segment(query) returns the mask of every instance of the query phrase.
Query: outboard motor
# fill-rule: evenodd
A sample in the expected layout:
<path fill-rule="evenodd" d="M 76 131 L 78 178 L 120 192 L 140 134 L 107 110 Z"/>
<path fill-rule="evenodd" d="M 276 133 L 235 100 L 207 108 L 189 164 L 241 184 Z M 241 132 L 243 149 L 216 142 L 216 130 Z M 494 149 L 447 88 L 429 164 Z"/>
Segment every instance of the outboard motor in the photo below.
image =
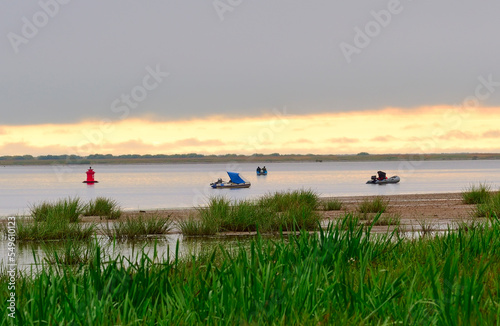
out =
<path fill-rule="evenodd" d="M 377 176 L 373 175 L 375 176 L 371 176 L 371 179 L 374 183 L 377 179 Z"/>

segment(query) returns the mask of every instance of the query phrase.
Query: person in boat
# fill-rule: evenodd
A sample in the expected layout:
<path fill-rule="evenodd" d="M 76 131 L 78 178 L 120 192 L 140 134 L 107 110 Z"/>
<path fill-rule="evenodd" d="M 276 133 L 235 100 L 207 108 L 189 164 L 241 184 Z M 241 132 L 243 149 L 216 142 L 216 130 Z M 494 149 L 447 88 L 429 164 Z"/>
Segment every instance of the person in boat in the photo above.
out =
<path fill-rule="evenodd" d="M 378 172 L 378 180 L 383 180 L 387 179 L 386 174 L 386 173 L 382 171 L 378 171 L 377 174 Z"/>
<path fill-rule="evenodd" d="M 261 173 L 261 169 L 260 166 L 258 166 L 256 171 L 258 172 L 256 173 Z"/>
<path fill-rule="evenodd" d="M 266 167 L 264 166 L 262 170 L 262 172 L 266 173 L 267 171 Z"/>

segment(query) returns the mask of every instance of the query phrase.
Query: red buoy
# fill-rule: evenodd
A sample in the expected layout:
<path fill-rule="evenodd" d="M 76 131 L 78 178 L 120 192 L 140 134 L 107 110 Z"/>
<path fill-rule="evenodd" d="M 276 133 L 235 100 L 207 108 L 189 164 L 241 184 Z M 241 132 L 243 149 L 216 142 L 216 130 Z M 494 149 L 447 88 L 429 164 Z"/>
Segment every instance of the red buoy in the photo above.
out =
<path fill-rule="evenodd" d="M 84 183 L 91 184 L 97 183 L 99 182 L 94 180 L 94 176 L 95 172 L 94 171 L 90 166 L 87 172 L 86 171 L 87 176 L 87 180 L 82 182 Z"/>

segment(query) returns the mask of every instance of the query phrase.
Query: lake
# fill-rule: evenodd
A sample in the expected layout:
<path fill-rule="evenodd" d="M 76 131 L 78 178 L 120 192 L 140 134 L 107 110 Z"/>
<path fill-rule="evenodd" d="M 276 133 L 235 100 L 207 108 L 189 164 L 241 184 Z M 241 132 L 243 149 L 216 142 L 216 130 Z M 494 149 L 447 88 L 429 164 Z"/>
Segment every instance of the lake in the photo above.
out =
<path fill-rule="evenodd" d="M 85 184 L 87 166 L 81 165 L 53 166 L 0 166 L 0 216 L 26 214 L 30 206 L 45 201 L 52 201 L 62 198 L 79 196 L 84 201 L 100 196 L 115 199 L 123 210 L 149 210 L 154 209 L 194 207 L 205 204 L 208 197 L 216 195 L 222 195 L 235 200 L 256 198 L 270 192 L 300 189 L 310 189 L 322 196 L 337 197 L 363 195 L 384 195 L 422 193 L 460 192 L 472 184 L 489 183 L 495 191 L 500 183 L 500 161 L 495 160 L 457 161 L 419 161 L 417 156 L 415 161 L 365 162 L 326 162 L 266 163 L 268 176 L 257 176 L 255 170 L 258 164 L 252 163 L 206 164 L 150 164 L 118 165 L 92 165 L 95 172 L 95 178 L 99 183 L 92 185 Z M 219 178 L 228 179 L 226 171 L 236 171 L 253 184 L 248 189 L 213 189 L 208 185 Z M 400 184 L 378 185 L 365 184 L 379 170 L 387 171 L 387 176 L 397 175 L 401 177 Z"/>

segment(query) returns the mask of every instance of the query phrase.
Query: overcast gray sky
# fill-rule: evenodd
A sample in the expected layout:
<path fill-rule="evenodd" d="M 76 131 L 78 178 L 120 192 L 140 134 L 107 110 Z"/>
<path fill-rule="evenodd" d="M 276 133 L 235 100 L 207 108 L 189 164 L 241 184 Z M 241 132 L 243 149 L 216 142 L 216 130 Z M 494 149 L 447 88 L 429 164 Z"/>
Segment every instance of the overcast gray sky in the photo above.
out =
<path fill-rule="evenodd" d="M 136 109 L 131 110 L 131 116 L 154 115 L 165 120 L 222 114 L 234 116 L 263 114 L 272 108 L 285 106 L 294 114 L 378 109 L 389 106 L 407 108 L 429 105 L 458 104 L 474 92 L 479 76 L 492 76 L 493 81 L 500 81 L 500 1 L 424 1 L 420 0 L 384 1 L 227 0 L 205 1 L 60 0 L 22 1 L 0 0 L 0 125 L 78 122 L 84 119 L 111 118 L 117 114 L 110 109 L 113 102 L 142 83 L 148 67 L 170 73 L 157 88 L 148 92 L 147 97 Z M 355 36 L 366 42 L 348 57 L 343 52 L 340 44 L 356 46 Z M 483 104 L 489 106 L 500 106 L 499 90 Z M 359 30 L 373 35 L 359 36 Z"/>

